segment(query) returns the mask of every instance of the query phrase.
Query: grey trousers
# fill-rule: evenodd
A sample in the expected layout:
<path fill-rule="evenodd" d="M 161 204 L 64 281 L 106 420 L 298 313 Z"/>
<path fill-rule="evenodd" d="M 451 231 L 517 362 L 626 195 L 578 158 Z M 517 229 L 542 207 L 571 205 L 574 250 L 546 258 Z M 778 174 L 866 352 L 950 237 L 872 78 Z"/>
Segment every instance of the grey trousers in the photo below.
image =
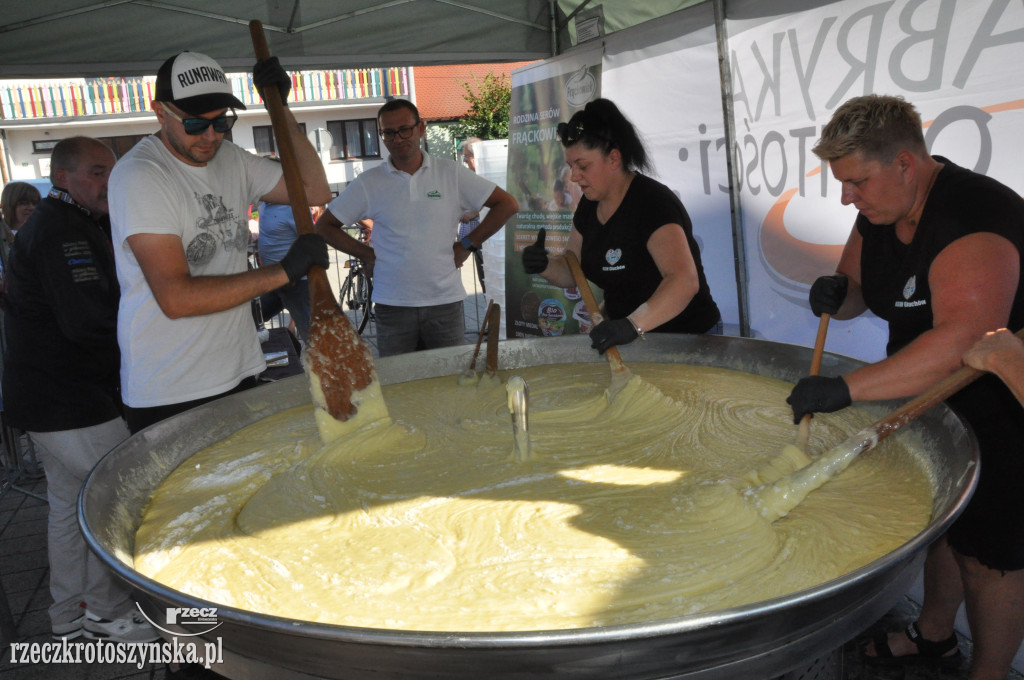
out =
<path fill-rule="evenodd" d="M 69 623 L 83 614 L 80 604 L 84 601 L 89 612 L 110 619 L 120 617 L 133 607 L 129 588 L 120 581 L 88 547 L 78 525 L 77 504 L 80 491 L 89 472 L 106 453 L 130 435 L 123 419 L 118 418 L 102 424 L 80 429 L 51 432 L 30 432 L 37 455 L 45 470 L 49 508 L 48 525 L 49 585 L 54 604 L 48 609 L 53 626 Z"/>
<path fill-rule="evenodd" d="M 465 332 L 464 303 L 460 302 L 421 307 L 409 307 L 374 304 L 374 312 L 376 321 L 379 356 L 389 356 L 421 350 L 452 346 L 466 343 Z"/>

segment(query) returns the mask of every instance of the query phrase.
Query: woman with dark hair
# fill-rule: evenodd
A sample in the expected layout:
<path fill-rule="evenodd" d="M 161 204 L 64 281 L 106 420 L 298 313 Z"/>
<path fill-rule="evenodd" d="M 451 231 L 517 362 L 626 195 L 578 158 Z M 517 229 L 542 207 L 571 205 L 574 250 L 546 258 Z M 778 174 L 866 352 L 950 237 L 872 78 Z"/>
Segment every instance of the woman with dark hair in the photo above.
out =
<path fill-rule="evenodd" d="M 4 230 L 4 236 L 9 240 L 13 240 L 13 235 L 27 219 L 41 199 L 39 190 L 30 183 L 18 181 L 12 181 L 5 186 L 0 197 L 0 208 L 5 225 Z"/>
<path fill-rule="evenodd" d="M 645 175 L 652 169 L 646 149 L 633 126 L 611 101 L 598 98 L 557 127 L 572 179 L 584 193 L 573 217 L 573 225 L 566 247 L 578 257 L 586 278 L 604 289 L 605 319 L 590 332 L 593 347 L 604 353 L 610 346 L 625 344 L 650 331 L 694 333 L 720 332 L 720 312 L 710 293 L 689 218 L 683 204 L 669 188 Z M 576 285 L 564 256 L 549 256 L 544 248 L 545 232 L 541 228 L 536 242 L 522 251 L 525 272 L 540 275 L 553 284 L 567 288 Z"/>
<path fill-rule="evenodd" d="M 0 195 L 0 252 L 0 281 L 6 271 L 8 263 L 8 254 L 16 232 L 27 220 L 41 200 L 40 191 L 33 185 L 27 182 L 13 181 L 7 184 Z"/>

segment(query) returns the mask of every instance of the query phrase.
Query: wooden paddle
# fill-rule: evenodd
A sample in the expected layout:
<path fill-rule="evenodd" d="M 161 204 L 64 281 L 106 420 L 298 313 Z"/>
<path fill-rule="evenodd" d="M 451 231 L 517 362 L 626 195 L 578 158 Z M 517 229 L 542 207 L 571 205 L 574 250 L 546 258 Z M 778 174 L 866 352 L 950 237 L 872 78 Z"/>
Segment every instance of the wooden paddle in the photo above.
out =
<path fill-rule="evenodd" d="M 581 294 L 591 320 L 592 325 L 596 327 L 603 319 L 591 288 L 580 266 L 578 259 L 572 251 L 565 249 L 563 256 L 571 271 L 577 287 Z M 632 376 L 628 368 L 624 365 L 617 347 L 611 346 L 605 353 L 611 372 L 611 380 L 609 388 L 609 399 L 613 398 L 622 388 Z"/>
<path fill-rule="evenodd" d="M 486 363 L 486 371 L 489 376 L 494 377 L 497 375 L 498 367 L 498 345 L 500 329 L 500 320 L 501 306 L 496 303 L 488 309 L 488 329 Z"/>
<path fill-rule="evenodd" d="M 830 317 L 829 313 L 823 313 L 820 318 L 815 344 L 813 350 L 809 376 L 818 375 L 822 360 L 823 353 Z M 806 451 L 807 444 L 809 437 L 809 428 L 811 417 L 810 413 L 804 415 L 798 427 L 798 432 L 795 445 L 802 451 Z"/>
<path fill-rule="evenodd" d="M 358 406 L 352 395 L 365 390 L 377 381 L 371 350 L 355 330 L 336 302 L 324 268 L 314 265 L 307 274 L 311 298 L 311 320 L 304 358 L 311 375 L 314 404 L 336 421 L 346 421 L 357 413 Z M 298 234 L 314 233 L 313 223 L 288 125 L 280 92 L 276 86 L 264 88 L 263 94 L 272 123 Z M 261 61 L 271 57 L 261 22 L 253 19 L 249 25 L 256 58 Z M 326 441 L 325 428 L 318 417 L 321 437 Z M 314 380 L 319 383 L 319 395 Z"/>
<path fill-rule="evenodd" d="M 875 447 L 880 442 L 972 382 L 984 373 L 968 366 L 964 366 L 932 387 L 886 416 L 856 433 L 840 444 L 834 447 L 810 464 L 774 482 L 750 491 L 762 516 L 772 521 L 786 515 L 810 493 L 844 470 L 861 453 Z M 1024 339 L 1024 328 L 1016 333 L 1017 338 Z"/>
<path fill-rule="evenodd" d="M 484 318 L 479 331 L 473 355 L 469 367 L 463 374 L 463 379 L 470 379 L 476 377 L 476 373 L 475 369 L 478 356 L 480 351 L 483 338 L 487 331 L 488 327 L 491 307 L 495 304 L 492 298 L 488 303 L 485 311 Z"/>

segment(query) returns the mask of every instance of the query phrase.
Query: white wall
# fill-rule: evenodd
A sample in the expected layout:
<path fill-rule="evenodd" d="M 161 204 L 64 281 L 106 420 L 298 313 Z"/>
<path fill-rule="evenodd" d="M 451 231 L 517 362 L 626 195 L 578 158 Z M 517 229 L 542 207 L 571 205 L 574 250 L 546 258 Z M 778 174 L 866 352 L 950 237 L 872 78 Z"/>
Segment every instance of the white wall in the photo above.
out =
<path fill-rule="evenodd" d="M 98 137 L 145 134 L 158 130 L 154 116 L 136 117 L 117 120 L 106 119 L 98 121 L 88 121 L 84 118 L 72 124 L 54 125 L 56 124 L 6 127 L 4 144 L 5 158 L 12 180 L 23 179 L 43 178 L 48 176 L 49 152 L 35 153 L 33 149 L 33 141 L 53 141 L 76 135 Z"/>

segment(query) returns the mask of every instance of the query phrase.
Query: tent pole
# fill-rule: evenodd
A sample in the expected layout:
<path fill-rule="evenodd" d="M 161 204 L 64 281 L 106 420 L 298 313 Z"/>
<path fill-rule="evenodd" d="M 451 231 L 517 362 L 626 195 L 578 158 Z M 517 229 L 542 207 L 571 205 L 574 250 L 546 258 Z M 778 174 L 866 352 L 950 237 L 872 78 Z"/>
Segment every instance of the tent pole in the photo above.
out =
<path fill-rule="evenodd" d="M 727 34 L 725 24 L 726 13 L 725 8 L 726 0 L 713 0 L 719 59 L 727 169 L 729 185 L 730 209 L 733 238 L 735 273 L 737 289 L 740 336 L 751 337 L 748 298 L 748 280 L 745 243 L 740 195 L 740 187 L 734 155 L 736 134 L 732 102 L 732 83 Z"/>
<path fill-rule="evenodd" d="M 549 10 L 549 23 L 551 50 L 551 56 L 553 57 L 559 55 L 558 42 L 558 27 L 556 22 L 557 12 L 557 0 L 548 0 Z"/>
<path fill-rule="evenodd" d="M 5 140 L 6 142 L 6 130 L 0 129 L 0 183 L 5 184 L 10 181 L 10 174 L 8 168 L 8 162 Z"/>

